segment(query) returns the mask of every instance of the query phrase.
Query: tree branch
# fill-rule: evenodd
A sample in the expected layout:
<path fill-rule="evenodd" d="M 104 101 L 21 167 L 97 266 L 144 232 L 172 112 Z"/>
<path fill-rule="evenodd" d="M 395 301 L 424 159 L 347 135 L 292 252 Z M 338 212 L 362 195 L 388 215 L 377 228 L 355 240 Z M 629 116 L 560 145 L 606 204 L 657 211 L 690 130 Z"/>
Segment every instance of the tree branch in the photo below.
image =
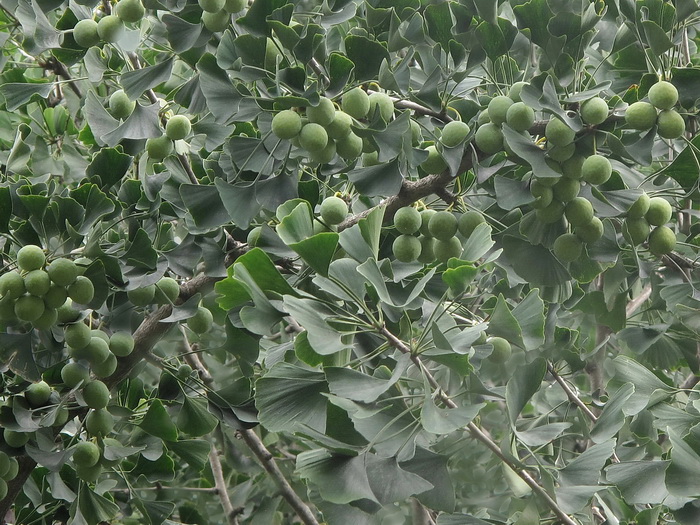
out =
<path fill-rule="evenodd" d="M 592 422 L 596 422 L 598 418 L 585 404 L 571 388 L 568 384 L 554 369 L 551 363 L 547 362 L 547 367 L 549 372 L 564 391 L 566 393 L 569 400 L 580 408 Z"/>
<path fill-rule="evenodd" d="M 223 475 L 223 471 L 218 452 L 213 444 L 209 456 L 211 469 L 213 474 L 216 489 L 221 501 L 221 503 L 228 521 L 229 525 L 238 525 L 239 522 L 237 516 L 238 512 L 234 508 L 229 497 L 227 490 L 227 486 Z"/>

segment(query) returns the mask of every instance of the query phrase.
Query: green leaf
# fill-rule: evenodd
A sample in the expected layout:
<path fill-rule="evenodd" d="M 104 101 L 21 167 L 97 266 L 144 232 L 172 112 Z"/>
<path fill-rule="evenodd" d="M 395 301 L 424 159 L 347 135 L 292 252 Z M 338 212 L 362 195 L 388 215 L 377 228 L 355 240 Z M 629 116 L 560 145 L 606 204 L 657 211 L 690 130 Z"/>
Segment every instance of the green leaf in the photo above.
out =
<path fill-rule="evenodd" d="M 551 251 L 540 245 L 535 246 L 520 238 L 510 235 L 504 235 L 502 241 L 505 256 L 515 272 L 529 283 L 536 286 L 553 286 L 568 283 L 571 278 L 568 272 L 554 256 Z"/>
<path fill-rule="evenodd" d="M 520 157 L 529 163 L 534 173 L 537 173 L 537 177 L 542 178 L 560 178 L 562 175 L 553 170 L 546 161 L 545 153 L 543 149 L 534 144 L 532 140 L 525 137 L 505 124 L 502 129 L 505 141 L 512 150 Z"/>
<path fill-rule="evenodd" d="M 600 472 L 614 452 L 616 442 L 614 439 L 609 441 L 596 444 L 586 450 L 581 454 L 571 461 L 563 468 L 559 470 L 559 481 L 562 486 L 572 487 L 579 485 L 584 486 L 589 485 L 591 486 L 598 485 L 600 480 Z"/>
<path fill-rule="evenodd" d="M 230 222 L 230 217 L 220 197 L 219 191 L 215 186 L 207 185 L 181 184 L 179 192 L 182 198 L 197 227 L 205 229 L 214 229 Z"/>
<path fill-rule="evenodd" d="M 170 58 L 154 65 L 126 72 L 121 75 L 119 82 L 122 88 L 131 100 L 137 100 L 145 91 L 154 87 L 168 80 L 171 75 L 174 60 Z"/>
<path fill-rule="evenodd" d="M 37 96 L 43 99 L 47 98 L 54 87 L 54 83 L 7 83 L 0 86 L 0 94 L 5 98 L 5 102 L 8 111 L 13 111 L 29 102 L 32 97 Z"/>
<path fill-rule="evenodd" d="M 218 65 L 215 57 L 209 53 L 205 53 L 199 60 L 197 64 L 197 69 L 200 75 L 200 87 L 206 99 L 208 107 L 215 119 L 219 123 L 226 123 L 234 119 L 238 112 L 241 96 L 234 87 L 225 71 L 221 69 Z"/>
<path fill-rule="evenodd" d="M 385 60 L 389 61 L 390 57 L 386 48 L 378 42 L 363 36 L 351 34 L 345 38 L 345 48 L 347 56 L 355 66 L 354 72 L 356 80 L 361 81 L 373 79 L 377 77 L 382 62 Z"/>
<path fill-rule="evenodd" d="M 604 406 L 603 410 L 595 424 L 591 430 L 591 438 L 594 443 L 602 443 L 609 440 L 617 434 L 624 424 L 625 420 L 624 408 L 626 403 L 635 392 L 635 388 L 631 383 L 627 383 L 615 392 Z"/>
<path fill-rule="evenodd" d="M 474 419 L 486 404 L 482 403 L 472 405 L 460 406 L 456 408 L 441 408 L 437 406 L 427 390 L 421 411 L 421 424 L 426 431 L 438 435 L 449 434 L 460 428 L 464 427 Z"/>
<path fill-rule="evenodd" d="M 452 478 L 447 467 L 447 457 L 436 454 L 422 447 L 416 447 L 414 456 L 409 460 L 400 464 L 403 469 L 418 475 L 433 485 L 432 489 L 416 495 L 416 499 L 431 509 L 444 512 L 452 512 L 455 507 L 455 489 L 452 482 Z"/>
<path fill-rule="evenodd" d="M 541 358 L 537 358 L 531 363 L 516 370 L 514 374 L 509 380 L 506 386 L 506 405 L 511 423 L 514 425 L 518 416 L 533 395 L 539 390 L 546 371 L 546 364 L 545 360 Z"/>
<path fill-rule="evenodd" d="M 549 443 L 555 439 L 572 425 L 572 423 L 565 422 L 563 423 L 551 423 L 521 431 L 514 431 L 518 439 L 528 446 L 532 447 L 539 446 Z"/>
<path fill-rule="evenodd" d="M 545 324 L 544 303 L 539 295 L 539 290 L 533 288 L 524 299 L 513 308 L 512 315 L 518 323 L 521 330 L 522 339 L 526 350 L 534 350 L 542 346 L 545 340 L 545 333 L 544 335 Z"/>
<path fill-rule="evenodd" d="M 175 508 L 175 504 L 171 502 L 142 500 L 134 498 L 130 502 L 139 509 L 147 521 L 143 523 L 147 525 L 160 525 L 171 515 Z"/>
<path fill-rule="evenodd" d="M 194 437 L 198 437 L 208 434 L 215 428 L 218 423 L 218 419 L 207 410 L 207 401 L 204 399 L 185 396 L 182 406 L 178 414 L 177 421 L 177 426 L 181 431 Z"/>
<path fill-rule="evenodd" d="M 490 225 L 483 223 L 477 226 L 470 235 L 464 244 L 462 256 L 460 256 L 463 260 L 475 262 L 482 258 L 493 246 L 495 244 L 491 236 L 492 229 Z"/>
<path fill-rule="evenodd" d="M 697 152 L 700 151 L 700 135 L 694 137 L 678 156 L 664 169 L 660 173 L 669 177 L 677 181 L 686 191 L 690 191 L 697 182 L 700 172 L 700 154 Z"/>
<path fill-rule="evenodd" d="M 327 69 L 330 82 L 326 90 L 327 96 L 333 96 L 338 94 L 344 90 L 348 81 L 352 74 L 355 68 L 355 64 L 350 59 L 339 53 L 334 52 L 329 55 Z"/>
<path fill-rule="evenodd" d="M 497 175 L 494 179 L 494 187 L 498 206 L 503 209 L 509 211 L 515 208 L 534 202 L 534 198 L 529 190 L 528 183 L 525 181 L 515 180 L 502 176 Z"/>
<path fill-rule="evenodd" d="M 363 499 L 378 503 L 370 485 L 365 464 L 365 456 L 351 456 L 333 455 L 321 448 L 300 453 L 297 457 L 296 472 L 301 478 L 311 481 L 318 489 L 323 499 L 330 502 L 340 504 L 346 504 Z"/>
<path fill-rule="evenodd" d="M 328 307 L 313 299 L 301 299 L 285 294 L 284 301 L 284 308 L 299 324 L 307 330 L 309 343 L 318 354 L 329 355 L 342 351 L 349 346 L 343 342 L 341 333 L 330 326 L 327 321 L 332 319 L 336 316 Z"/>
<path fill-rule="evenodd" d="M 660 56 L 661 55 L 675 46 L 669 38 L 664 30 L 656 23 L 650 20 L 643 20 L 641 23 L 647 42 L 651 48 L 654 55 Z"/>
<path fill-rule="evenodd" d="M 161 454 L 158 458 L 152 461 L 142 455 L 139 457 L 135 467 L 129 474 L 135 478 L 143 475 L 147 481 L 151 483 L 159 481 L 172 481 L 175 477 L 175 465 L 173 460 L 168 454 Z"/>
<path fill-rule="evenodd" d="M 666 472 L 665 484 L 669 492 L 675 496 L 699 497 L 700 493 L 700 480 L 697 474 L 700 467 L 700 456 L 696 450 L 692 447 L 675 432 L 674 429 L 668 428 L 667 431 L 672 445 L 671 454 L 671 461 Z"/>
<path fill-rule="evenodd" d="M 173 421 L 172 416 L 168 414 L 160 399 L 153 399 L 143 420 L 139 425 L 142 430 L 149 434 L 167 441 L 176 442 L 178 437 L 178 430 Z"/>
<path fill-rule="evenodd" d="M 442 280 L 457 294 L 465 292 L 470 284 L 478 273 L 479 269 L 470 264 L 462 264 L 454 268 L 449 268 L 444 271 L 442 275 Z"/>
<path fill-rule="evenodd" d="M 79 494 L 78 507 L 88 523 L 93 523 L 108 522 L 115 518 L 119 512 L 119 508 L 115 503 L 101 495 L 94 492 L 90 489 L 86 483 L 82 483 Z"/>
<path fill-rule="evenodd" d="M 387 380 L 371 376 L 349 368 L 333 367 L 323 367 L 331 394 L 365 403 L 371 403 L 388 390 L 398 381 L 411 363 L 409 355 L 403 354 L 399 358 L 389 379 Z"/>
<path fill-rule="evenodd" d="M 624 409 L 625 415 L 633 415 L 667 397 L 672 393 L 674 389 L 670 387 L 645 367 L 636 361 L 627 356 L 619 355 L 613 361 L 615 371 L 614 384 L 623 385 L 631 382 L 634 386 L 634 392 Z"/>
<path fill-rule="evenodd" d="M 93 157 L 86 169 L 86 174 L 88 177 L 99 176 L 104 188 L 110 187 L 119 182 L 128 171 L 132 164 L 134 157 L 124 153 L 120 149 L 114 148 L 101 148 Z"/>
<path fill-rule="evenodd" d="M 489 333 L 494 336 L 503 337 L 512 343 L 521 347 L 526 347 L 522 337 L 522 330 L 517 320 L 513 315 L 503 296 L 499 295 L 495 306 L 491 314 L 489 321 Z"/>
<path fill-rule="evenodd" d="M 172 441 L 167 443 L 167 447 L 175 453 L 192 467 L 200 471 L 208 464 L 209 453 L 211 449 L 211 445 L 208 441 L 202 440 L 191 439 L 189 440 Z"/>
<path fill-rule="evenodd" d="M 366 459 L 366 469 L 370 487 L 376 499 L 383 505 L 403 501 L 409 497 L 432 489 L 433 485 L 422 477 L 401 468 L 394 457 L 386 458 L 372 455 L 368 455 Z"/>
<path fill-rule="evenodd" d="M 162 132 L 159 124 L 158 115 L 161 106 L 157 103 L 144 106 L 137 102 L 135 109 L 127 119 L 120 125 L 114 129 L 100 136 L 100 139 L 104 141 L 108 146 L 114 146 L 125 139 L 144 139 L 161 136 Z"/>
<path fill-rule="evenodd" d="M 237 19 L 237 23 L 249 30 L 253 34 L 260 36 L 270 36 L 271 30 L 267 22 L 268 17 L 276 10 L 288 3 L 288 0 L 255 0 L 247 10 L 244 16 Z"/>
<path fill-rule="evenodd" d="M 281 221 L 276 230 L 278 234 L 285 244 L 289 245 L 300 242 L 307 239 L 313 235 L 313 215 L 309 202 L 303 201 L 295 206 L 294 209 L 281 219 Z"/>
<path fill-rule="evenodd" d="M 444 50 L 449 49 L 449 41 L 453 38 L 452 33 L 454 22 L 450 8 L 450 4 L 447 2 L 437 4 L 432 4 L 427 6 L 424 12 L 424 16 L 428 27 L 428 33 L 433 40 L 441 45 Z"/>
<path fill-rule="evenodd" d="M 355 186 L 358 191 L 364 195 L 371 196 L 392 196 L 398 194 L 402 184 L 404 176 L 400 167 L 398 158 L 391 161 L 374 166 L 359 168 L 354 169 L 348 173 L 348 178 Z"/>
<path fill-rule="evenodd" d="M 668 494 L 664 486 L 664 476 L 669 465 L 669 461 L 631 461 L 610 465 L 605 469 L 606 479 L 618 488 L 626 502 L 630 504 L 653 504 L 663 502 Z"/>

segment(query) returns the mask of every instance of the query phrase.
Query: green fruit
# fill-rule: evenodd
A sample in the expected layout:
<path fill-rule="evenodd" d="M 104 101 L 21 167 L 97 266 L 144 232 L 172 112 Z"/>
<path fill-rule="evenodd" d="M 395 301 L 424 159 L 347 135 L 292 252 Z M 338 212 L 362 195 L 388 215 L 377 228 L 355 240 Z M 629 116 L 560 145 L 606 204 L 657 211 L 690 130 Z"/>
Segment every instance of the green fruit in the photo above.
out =
<path fill-rule="evenodd" d="M 364 167 L 374 166 L 379 164 L 378 157 L 378 151 L 373 151 L 371 152 L 367 152 L 362 155 L 362 162 Z"/>
<path fill-rule="evenodd" d="M 52 308 L 47 308 L 46 305 L 44 311 L 39 318 L 32 322 L 33 327 L 39 330 L 47 330 L 54 326 L 57 322 L 58 318 L 58 314 L 56 309 Z"/>
<path fill-rule="evenodd" d="M 84 441 L 77 444 L 74 450 L 73 457 L 73 461 L 76 466 L 85 467 L 91 467 L 97 464 L 100 458 L 100 450 L 98 446 L 91 442 Z"/>
<path fill-rule="evenodd" d="M 413 207 L 407 206 L 399 209 L 395 214 L 393 219 L 394 225 L 401 234 L 411 235 L 415 233 L 420 229 L 422 221 L 420 213 Z"/>
<path fill-rule="evenodd" d="M 314 106 L 308 106 L 306 109 L 306 115 L 310 123 L 314 123 L 324 127 L 330 125 L 335 116 L 335 107 L 332 101 L 328 97 L 320 97 L 318 105 Z"/>
<path fill-rule="evenodd" d="M 8 297 L 6 297 L 0 300 L 0 319 L 9 323 L 13 323 L 17 320 L 14 309 L 15 305 L 15 299 Z"/>
<path fill-rule="evenodd" d="M 536 179 L 531 182 L 530 189 L 531 194 L 536 200 L 530 204 L 535 209 L 545 208 L 551 204 L 553 200 L 553 192 L 552 188 L 544 184 L 540 180 Z"/>
<path fill-rule="evenodd" d="M 589 223 L 594 218 L 594 210 L 590 201 L 582 197 L 576 197 L 566 204 L 565 215 L 569 223 L 573 226 L 582 226 Z"/>
<path fill-rule="evenodd" d="M 31 322 L 38 320 L 41 317 L 45 310 L 45 306 L 43 300 L 38 297 L 30 295 L 26 295 L 17 299 L 15 303 L 14 310 L 16 317 L 21 320 Z"/>
<path fill-rule="evenodd" d="M 251 247 L 256 247 L 260 239 L 260 236 L 262 232 L 262 226 L 257 226 L 249 231 L 246 240 L 247 244 Z"/>
<path fill-rule="evenodd" d="M 110 43 L 115 43 L 121 38 L 124 28 L 122 20 L 117 15 L 108 15 L 100 19 L 97 25 L 97 32 L 101 40 Z"/>
<path fill-rule="evenodd" d="M 99 463 L 95 465 L 90 467 L 78 466 L 76 465 L 75 471 L 77 476 L 82 480 L 87 483 L 92 483 L 96 482 L 102 472 L 102 467 Z"/>
<path fill-rule="evenodd" d="M 676 244 L 676 237 L 674 231 L 665 226 L 659 226 L 653 229 L 649 236 L 649 248 L 652 253 L 657 256 L 661 256 L 672 252 Z"/>
<path fill-rule="evenodd" d="M 172 140 L 165 134 L 160 137 L 146 139 L 146 151 L 149 157 L 157 161 L 162 161 L 173 152 L 174 146 Z"/>
<path fill-rule="evenodd" d="M 547 154 L 549 158 L 556 162 L 562 163 L 570 159 L 574 154 L 576 150 L 576 147 L 574 143 L 571 143 L 567 145 L 562 147 L 552 146 L 548 145 Z"/>
<path fill-rule="evenodd" d="M 15 448 L 21 448 L 29 441 L 30 435 L 29 433 L 20 432 L 14 431 L 8 429 L 4 429 L 3 434 L 4 439 L 6 444 L 10 447 Z"/>
<path fill-rule="evenodd" d="M 92 19 L 84 19 L 77 22 L 73 30 L 73 37 L 75 41 L 80 47 L 87 48 L 97 45 L 100 41 L 100 37 L 98 33 L 98 23 Z"/>
<path fill-rule="evenodd" d="M 4 499 L 7 495 L 8 491 L 8 487 L 6 481 L 2 479 L 0 479 L 0 500 Z"/>
<path fill-rule="evenodd" d="M 36 296 L 43 296 L 50 290 L 51 282 L 48 273 L 43 270 L 32 270 L 25 275 L 24 280 L 26 292 Z"/>
<path fill-rule="evenodd" d="M 605 183 L 610 177 L 612 173 L 612 167 L 610 161 L 604 157 L 598 154 L 587 157 L 581 166 L 581 173 L 583 180 L 594 185 L 599 185 Z"/>
<path fill-rule="evenodd" d="M 346 217 L 348 213 L 348 207 L 344 200 L 335 196 L 329 196 L 321 203 L 320 212 L 321 217 L 326 224 L 333 225 L 340 224 Z"/>
<path fill-rule="evenodd" d="M 71 323 L 76 321 L 80 315 L 80 311 L 73 308 L 73 304 L 71 299 L 67 299 L 57 310 L 58 319 L 56 320 L 60 323 Z"/>
<path fill-rule="evenodd" d="M 499 125 L 506 122 L 507 112 L 513 104 L 513 100 L 506 96 L 495 96 L 489 103 L 487 109 L 490 121 L 495 124 Z"/>
<path fill-rule="evenodd" d="M 586 159 L 582 156 L 575 153 L 572 157 L 562 162 L 561 166 L 562 170 L 562 174 L 566 177 L 574 179 L 582 179 L 582 168 L 584 163 Z"/>
<path fill-rule="evenodd" d="M 230 19 L 229 11 L 223 10 L 215 13 L 211 13 L 206 11 L 202 12 L 201 20 L 206 28 L 213 33 L 221 32 L 225 30 L 229 27 Z"/>
<path fill-rule="evenodd" d="M 39 246 L 31 245 L 21 247 L 17 254 L 17 263 L 20 269 L 28 272 L 29 271 L 39 269 L 43 267 L 46 259 L 43 251 Z"/>
<path fill-rule="evenodd" d="M 509 107 L 506 114 L 506 124 L 516 131 L 522 132 L 527 130 L 534 125 L 535 117 L 534 110 L 522 102 L 516 102 Z"/>
<path fill-rule="evenodd" d="M 145 16 L 145 9 L 141 1 L 142 0 L 119 0 L 115 8 L 116 14 L 123 22 L 130 23 L 137 23 Z"/>
<path fill-rule="evenodd" d="M 95 337 L 103 340 L 104 342 L 109 343 L 109 336 L 103 331 L 99 329 L 92 329 L 91 332 L 91 337 L 95 338 Z"/>
<path fill-rule="evenodd" d="M 432 216 L 438 212 L 432 209 L 425 209 L 420 212 L 421 220 L 420 233 L 424 236 L 429 237 L 433 237 L 429 230 L 429 222 Z"/>
<path fill-rule="evenodd" d="M 201 9 L 204 11 L 212 13 L 217 13 L 224 9 L 225 4 L 225 0 L 198 0 L 198 3 Z"/>
<path fill-rule="evenodd" d="M 322 150 L 313 152 L 309 152 L 309 157 L 311 160 L 320 164 L 326 164 L 332 161 L 336 154 L 336 144 L 333 140 L 329 140 L 326 146 Z"/>
<path fill-rule="evenodd" d="M 87 347 L 91 343 L 92 337 L 91 329 L 85 323 L 81 322 L 80 323 L 70 324 L 64 328 L 64 340 L 67 346 L 68 346 L 74 350 L 81 350 Z"/>
<path fill-rule="evenodd" d="M 479 127 L 476 132 L 474 138 L 475 143 L 478 149 L 488 155 L 491 155 L 503 150 L 503 135 L 501 129 L 496 124 L 488 123 Z"/>
<path fill-rule="evenodd" d="M 521 92 L 524 87 L 529 84 L 526 82 L 520 81 L 513 84 L 510 88 L 508 93 L 508 97 L 515 102 L 521 102 Z"/>
<path fill-rule="evenodd" d="M 155 283 L 144 287 L 131 290 L 127 291 L 127 296 L 130 302 L 136 306 L 147 306 L 153 303 L 155 295 L 156 289 Z"/>
<path fill-rule="evenodd" d="M 420 167 L 429 174 L 439 174 L 447 168 L 447 164 L 440 153 L 434 145 L 430 145 L 424 150 L 428 152 L 428 156 L 420 165 Z"/>
<path fill-rule="evenodd" d="M 574 234 L 570 233 L 566 233 L 558 236 L 553 245 L 553 250 L 556 257 L 564 262 L 571 262 L 576 260 L 581 256 L 583 247 L 582 241 Z"/>
<path fill-rule="evenodd" d="M 105 409 L 98 410 L 94 410 L 90 411 L 85 421 L 86 430 L 90 435 L 98 437 L 101 436 L 106 436 L 112 432 L 114 425 L 114 419 L 110 412 Z"/>
<path fill-rule="evenodd" d="M 676 139 L 681 137 L 685 131 L 685 123 L 682 116 L 674 110 L 664 110 L 659 113 L 657 123 L 658 125 L 657 132 L 660 137 L 667 139 Z"/>
<path fill-rule="evenodd" d="M 16 271 L 10 271 L 0 276 L 0 294 L 4 298 L 8 298 L 15 299 L 23 295 L 26 291 L 23 277 Z"/>
<path fill-rule="evenodd" d="M 445 263 L 452 258 L 460 258 L 463 249 L 460 240 L 456 237 L 451 237 L 446 240 L 436 240 L 433 245 L 435 257 L 438 261 Z"/>
<path fill-rule="evenodd" d="M 411 125 L 412 146 L 416 147 L 419 146 L 423 139 L 422 135 L 421 126 L 415 120 L 411 120 Z"/>
<path fill-rule="evenodd" d="M 411 235 L 399 235 L 394 241 L 392 245 L 392 251 L 397 260 L 407 263 L 417 260 L 421 253 L 421 244 L 418 238 Z"/>
<path fill-rule="evenodd" d="M 580 183 L 578 180 L 565 177 L 561 177 L 557 183 L 552 188 L 554 198 L 564 203 L 569 202 L 577 196 L 580 190 Z"/>
<path fill-rule="evenodd" d="M 418 237 L 421 246 L 420 254 L 417 260 L 424 264 L 429 264 L 433 263 L 436 259 L 434 250 L 435 244 L 435 240 L 431 237 L 422 235 Z"/>
<path fill-rule="evenodd" d="M 176 280 L 170 277 L 162 277 L 156 284 L 156 291 L 153 299 L 159 304 L 172 304 L 178 299 L 180 292 L 180 287 Z"/>
<path fill-rule="evenodd" d="M 299 143 L 302 148 L 312 153 L 321 151 L 328 145 L 328 136 L 326 130 L 320 125 L 316 123 L 308 123 L 302 127 L 299 136 Z"/>
<path fill-rule="evenodd" d="M 175 115 L 169 119 L 166 124 L 166 134 L 169 139 L 173 140 L 181 140 L 186 138 L 191 131 L 191 122 L 185 115 Z"/>
<path fill-rule="evenodd" d="M 485 342 L 493 346 L 492 352 L 488 357 L 489 361 L 500 364 L 505 362 L 512 356 L 512 348 L 510 342 L 501 337 L 489 337 Z"/>
<path fill-rule="evenodd" d="M 353 160 L 357 158 L 362 154 L 363 142 L 361 138 L 353 133 L 349 133 L 348 135 L 336 141 L 336 151 L 341 157 L 347 160 Z"/>
<path fill-rule="evenodd" d="M 370 105 L 368 114 L 369 114 L 371 118 L 379 107 L 379 113 L 382 119 L 386 122 L 390 121 L 394 112 L 394 102 L 387 94 L 376 92 L 369 95 L 369 101 Z"/>
<path fill-rule="evenodd" d="M 648 92 L 649 99 L 652 105 L 661 110 L 670 110 L 678 101 L 678 91 L 674 85 L 666 81 L 660 81 L 651 87 Z"/>
<path fill-rule="evenodd" d="M 369 112 L 370 106 L 369 96 L 365 91 L 358 87 L 356 87 L 343 94 L 341 101 L 341 105 L 344 112 L 356 119 L 362 119 L 366 117 Z"/>
<path fill-rule="evenodd" d="M 88 304 L 94 297 L 94 286 L 90 280 L 86 277 L 81 275 L 76 278 L 76 281 L 67 288 L 68 295 L 73 301 L 79 304 Z"/>
<path fill-rule="evenodd" d="M 106 378 L 112 375 L 116 371 L 118 364 L 117 358 L 113 353 L 109 353 L 108 357 L 103 362 L 95 364 L 91 364 L 91 368 L 96 377 L 101 378 Z"/>
<path fill-rule="evenodd" d="M 650 233 L 650 227 L 648 222 L 644 218 L 636 219 L 626 218 L 623 224 L 623 236 L 633 245 L 638 245 L 647 240 Z"/>
<path fill-rule="evenodd" d="M 111 336 L 109 344 L 110 350 L 115 356 L 122 357 L 129 355 L 133 351 L 135 343 L 132 335 L 126 332 L 116 332 Z"/>
<path fill-rule="evenodd" d="M 204 307 L 200 306 L 194 316 L 187 319 L 187 325 L 194 333 L 201 334 L 208 332 L 211 328 L 213 321 L 213 316 L 210 310 Z"/>
<path fill-rule="evenodd" d="M 302 123 L 300 115 L 292 110 L 283 110 L 276 114 L 272 119 L 271 128 L 274 135 L 281 139 L 289 140 L 299 135 L 302 127 Z"/>
<path fill-rule="evenodd" d="M 61 369 L 61 377 L 64 384 L 69 388 L 75 388 L 82 380 L 83 384 L 89 380 L 89 370 L 78 362 L 70 362 Z"/>
<path fill-rule="evenodd" d="M 52 282 L 60 286 L 69 286 L 74 282 L 78 276 L 78 268 L 70 259 L 59 258 L 50 263 L 47 269 L 48 274 Z"/>
<path fill-rule="evenodd" d="M 224 8 L 228 13 L 237 13 L 243 10 L 247 5 L 247 0 L 226 0 Z"/>
<path fill-rule="evenodd" d="M 351 133 L 352 117 L 348 114 L 342 111 L 335 111 L 335 115 L 331 123 L 326 128 L 327 133 L 330 138 L 338 140 L 345 138 Z M 361 152 L 361 146 L 360 148 L 360 154 Z"/>
<path fill-rule="evenodd" d="M 428 225 L 429 233 L 435 238 L 442 241 L 448 241 L 457 233 L 458 227 L 458 221 L 454 214 L 448 211 L 439 211 L 431 217 Z"/>
<path fill-rule="evenodd" d="M 4 452 L 0 452 L 0 478 L 6 478 L 8 472 L 10 468 L 10 457 Z"/>
<path fill-rule="evenodd" d="M 574 232 L 581 241 L 585 243 L 593 243 L 600 239 L 604 232 L 604 226 L 601 220 L 597 217 L 593 217 L 588 223 L 576 226 Z"/>
<path fill-rule="evenodd" d="M 83 398 L 88 407 L 98 410 L 104 408 L 109 404 L 110 394 L 108 387 L 102 382 L 98 380 L 89 382 L 82 390 Z"/>
<path fill-rule="evenodd" d="M 193 371 L 192 367 L 190 365 L 186 364 L 181 364 L 178 368 L 176 375 L 180 380 L 184 381 L 190 377 Z"/>
<path fill-rule="evenodd" d="M 3 477 L 5 481 L 9 481 L 15 479 L 19 472 L 19 464 L 16 458 L 12 457 L 9 460 L 9 468 L 7 472 Z"/>
<path fill-rule="evenodd" d="M 651 201 L 648 195 L 644 191 L 630 207 L 627 212 L 627 217 L 634 218 L 641 218 L 645 216 L 649 209 L 651 204 Z"/>
<path fill-rule="evenodd" d="M 651 103 L 639 101 L 632 104 L 625 110 L 625 121 L 631 128 L 639 130 L 647 130 L 653 127 L 657 119 L 657 112 L 655 107 Z"/>
<path fill-rule="evenodd" d="M 25 391 L 25 397 L 32 408 L 36 408 L 45 405 L 48 401 L 52 391 L 51 387 L 44 381 L 31 384 Z"/>
<path fill-rule="evenodd" d="M 545 224 L 551 224 L 556 222 L 560 220 L 564 213 L 564 205 L 557 201 L 553 201 L 552 203 L 545 207 L 536 210 L 536 215 L 539 221 Z"/>
<path fill-rule="evenodd" d="M 672 208 L 669 202 L 660 197 L 654 197 L 650 199 L 648 209 L 644 216 L 649 224 L 655 226 L 660 226 L 664 225 L 670 221 L 672 216 Z"/>
<path fill-rule="evenodd" d="M 479 212 L 472 210 L 470 210 L 461 215 L 458 220 L 458 230 L 463 237 L 468 238 L 479 225 L 486 222 L 484 216 Z"/>
<path fill-rule="evenodd" d="M 447 147 L 454 147 L 462 143 L 466 138 L 470 131 L 469 127 L 466 123 L 459 121 L 451 121 L 444 126 L 440 139 L 442 144 Z"/>
<path fill-rule="evenodd" d="M 99 337 L 91 337 L 90 343 L 85 347 L 81 349 L 71 349 L 70 356 L 77 360 L 83 359 L 88 361 L 91 365 L 102 363 L 107 360 L 110 354 L 108 343 L 103 339 Z"/>
<path fill-rule="evenodd" d="M 581 117 L 584 123 L 591 125 L 597 125 L 602 123 L 607 119 L 609 110 L 607 103 L 601 97 L 594 97 L 584 102 L 581 107 Z"/>
<path fill-rule="evenodd" d="M 478 114 L 477 119 L 477 127 L 480 127 L 486 124 L 491 123 L 487 110 L 483 110 Z"/>
<path fill-rule="evenodd" d="M 573 142 L 575 136 L 575 132 L 571 128 L 558 118 L 552 117 L 548 122 L 545 128 L 545 135 L 548 142 L 555 146 L 563 147 Z"/>

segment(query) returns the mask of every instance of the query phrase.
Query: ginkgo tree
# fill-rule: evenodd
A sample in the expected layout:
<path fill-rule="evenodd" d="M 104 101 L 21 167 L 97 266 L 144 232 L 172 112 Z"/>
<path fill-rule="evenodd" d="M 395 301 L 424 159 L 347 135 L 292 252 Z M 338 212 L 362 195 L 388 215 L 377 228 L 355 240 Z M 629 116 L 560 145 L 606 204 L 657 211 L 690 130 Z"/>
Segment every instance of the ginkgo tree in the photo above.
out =
<path fill-rule="evenodd" d="M 15 524 L 410 524 L 417 525 L 560 524 L 697 524 L 700 520 L 700 321 L 698 256 L 700 152 L 698 133 L 700 9 L 695 0 L 116 0 L 3 0 L 0 4 L 0 243 L 2 262 L 0 273 L 0 520 Z"/>

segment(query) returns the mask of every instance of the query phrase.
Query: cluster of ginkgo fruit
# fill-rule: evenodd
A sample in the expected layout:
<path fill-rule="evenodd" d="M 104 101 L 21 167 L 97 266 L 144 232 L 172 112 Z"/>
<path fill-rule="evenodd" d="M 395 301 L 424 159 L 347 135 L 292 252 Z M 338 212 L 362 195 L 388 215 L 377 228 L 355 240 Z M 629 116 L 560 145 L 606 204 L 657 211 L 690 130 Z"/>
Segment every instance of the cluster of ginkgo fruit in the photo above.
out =
<path fill-rule="evenodd" d="M 19 464 L 16 458 L 8 456 L 5 452 L 0 451 L 0 500 L 4 499 L 8 492 L 7 482 L 13 480 L 19 472 Z"/>

